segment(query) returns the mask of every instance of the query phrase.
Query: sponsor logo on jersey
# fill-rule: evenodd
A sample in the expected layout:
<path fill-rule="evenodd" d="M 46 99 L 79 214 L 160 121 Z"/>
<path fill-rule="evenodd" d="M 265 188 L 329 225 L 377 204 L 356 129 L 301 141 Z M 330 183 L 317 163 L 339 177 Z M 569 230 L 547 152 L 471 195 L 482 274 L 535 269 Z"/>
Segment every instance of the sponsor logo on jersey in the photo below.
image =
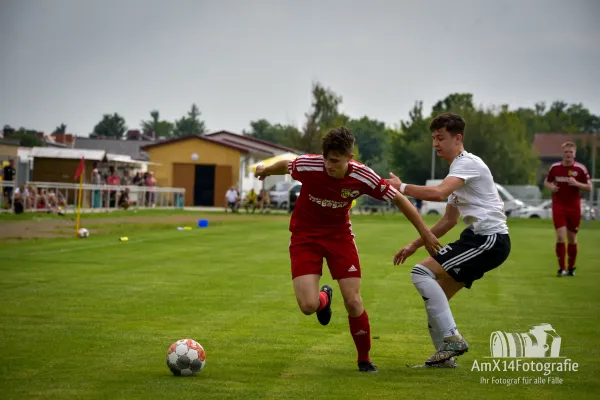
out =
<path fill-rule="evenodd" d="M 309 200 L 323 207 L 338 208 L 343 208 L 347 206 L 348 206 L 349 202 L 340 202 L 326 199 L 322 199 L 315 197 L 310 194 L 309 195 Z"/>

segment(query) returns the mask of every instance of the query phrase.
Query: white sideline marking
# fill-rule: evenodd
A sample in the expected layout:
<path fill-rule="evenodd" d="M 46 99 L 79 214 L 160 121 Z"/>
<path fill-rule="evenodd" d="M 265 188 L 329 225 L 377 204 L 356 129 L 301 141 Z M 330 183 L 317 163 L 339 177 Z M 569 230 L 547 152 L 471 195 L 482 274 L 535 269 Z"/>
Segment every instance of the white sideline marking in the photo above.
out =
<path fill-rule="evenodd" d="M 54 250 L 40 251 L 27 253 L 32 255 L 39 254 L 44 254 L 59 253 L 75 251 L 82 250 L 97 248 L 109 247 L 111 246 L 122 245 L 121 241 L 116 243 L 108 243 L 92 245 L 75 247 Z M 145 239 L 136 240 L 128 241 L 128 243 L 134 243 L 132 244 L 138 243 L 145 242 Z"/>

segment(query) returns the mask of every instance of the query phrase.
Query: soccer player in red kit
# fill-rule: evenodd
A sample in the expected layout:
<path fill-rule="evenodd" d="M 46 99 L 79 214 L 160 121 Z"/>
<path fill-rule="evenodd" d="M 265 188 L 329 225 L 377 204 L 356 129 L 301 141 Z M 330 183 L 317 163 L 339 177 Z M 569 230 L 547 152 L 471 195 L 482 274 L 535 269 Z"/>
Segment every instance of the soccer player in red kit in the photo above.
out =
<path fill-rule="evenodd" d="M 411 202 L 368 167 L 352 159 L 355 139 L 348 129 L 342 127 L 331 130 L 322 140 L 322 155 L 303 155 L 292 161 L 283 160 L 269 167 L 258 166 L 254 175 L 262 180 L 267 176 L 289 174 L 303 184 L 290 220 L 291 241 L 289 247 L 293 285 L 299 308 L 306 316 L 316 312 L 318 321 L 323 325 L 327 325 L 332 317 L 331 305 L 333 290 L 330 285 L 323 285 L 319 291 L 319 281 L 322 274 L 323 258 L 325 258 L 332 278 L 338 282 L 348 316 L 350 331 L 358 353 L 358 369 L 362 372 L 379 372 L 370 359 L 371 342 L 369 318 L 364 308 L 360 292 L 361 267 L 349 217 L 349 211 L 353 200 L 365 194 L 380 200 L 393 202 L 416 228 L 430 253 L 435 254 L 442 246 L 425 224 Z"/>
<path fill-rule="evenodd" d="M 572 142 L 567 142 L 562 145 L 563 151 L 563 160 L 552 165 L 544 182 L 545 186 L 552 190 L 552 213 L 554 225 L 556 232 L 556 254 L 559 266 L 558 277 L 567 275 L 574 276 L 575 265 L 577 253 L 577 234 L 580 225 L 581 213 L 580 190 L 591 191 L 592 187 L 589 174 L 585 166 L 575 161 L 576 153 L 576 145 Z M 568 273 L 565 267 L 565 252 L 568 256 Z M 569 247 L 565 248 L 565 238 L 568 242 Z"/>

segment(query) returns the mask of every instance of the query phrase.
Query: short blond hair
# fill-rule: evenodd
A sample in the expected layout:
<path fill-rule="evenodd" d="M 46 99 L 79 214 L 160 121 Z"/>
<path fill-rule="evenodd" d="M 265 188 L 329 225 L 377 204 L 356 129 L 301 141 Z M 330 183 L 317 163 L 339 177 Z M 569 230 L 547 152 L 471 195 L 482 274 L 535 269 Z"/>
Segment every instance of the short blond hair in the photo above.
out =
<path fill-rule="evenodd" d="M 577 147 L 575 143 L 570 141 L 566 141 L 568 142 L 564 142 L 561 146 L 563 149 L 570 148 L 576 149 Z"/>

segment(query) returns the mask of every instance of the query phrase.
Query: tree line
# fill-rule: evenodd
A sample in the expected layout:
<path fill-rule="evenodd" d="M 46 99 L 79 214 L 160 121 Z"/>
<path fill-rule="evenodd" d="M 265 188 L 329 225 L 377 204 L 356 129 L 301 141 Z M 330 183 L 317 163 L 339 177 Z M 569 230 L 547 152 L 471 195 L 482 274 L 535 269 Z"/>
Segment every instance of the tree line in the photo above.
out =
<path fill-rule="evenodd" d="M 395 126 L 387 126 L 384 122 L 365 116 L 353 118 L 340 112 L 343 97 L 318 82 L 312 85 L 312 103 L 305 115 L 305 121 L 301 127 L 271 122 L 264 118 L 251 121 L 248 129 L 241 132 L 246 135 L 294 148 L 307 153 L 319 153 L 323 135 L 332 128 L 344 125 L 352 131 L 356 138 L 355 158 L 368 165 L 382 176 L 393 170 L 409 182 L 422 183 L 431 176 L 431 138 L 428 125 L 438 113 L 449 111 L 460 114 L 466 121 L 465 148 L 483 158 L 493 172 L 497 182 L 507 184 L 540 184 L 535 179 L 539 164 L 539 155 L 535 153 L 532 144 L 536 132 L 562 133 L 591 133 L 600 132 L 600 116 L 593 114 L 581 104 L 568 104 L 562 101 L 555 101 L 550 104 L 539 102 L 532 108 L 519 108 L 512 110 L 506 104 L 490 107 L 476 106 L 471 93 L 452 93 L 435 103 L 430 111 L 424 110 L 422 101 L 416 101 L 410 111 L 408 119 L 401 121 Z M 156 137 L 167 138 L 206 134 L 207 128 L 195 103 L 186 115 L 172 122 L 161 118 L 158 110 L 150 111 L 150 119 L 139 122 L 143 133 L 153 132 Z M 117 113 L 104 115 L 94 127 L 91 137 L 123 138 L 128 129 L 124 118 Z M 591 168 L 591 140 L 588 146 L 580 144 L 577 159 Z M 15 132 L 17 137 L 29 142 L 21 145 L 39 145 L 39 139 L 31 139 L 30 130 L 23 128 Z M 444 177 L 449 167 L 447 163 L 436 162 L 435 177 Z M 54 132 L 66 132 L 66 125 L 62 124 Z"/>

